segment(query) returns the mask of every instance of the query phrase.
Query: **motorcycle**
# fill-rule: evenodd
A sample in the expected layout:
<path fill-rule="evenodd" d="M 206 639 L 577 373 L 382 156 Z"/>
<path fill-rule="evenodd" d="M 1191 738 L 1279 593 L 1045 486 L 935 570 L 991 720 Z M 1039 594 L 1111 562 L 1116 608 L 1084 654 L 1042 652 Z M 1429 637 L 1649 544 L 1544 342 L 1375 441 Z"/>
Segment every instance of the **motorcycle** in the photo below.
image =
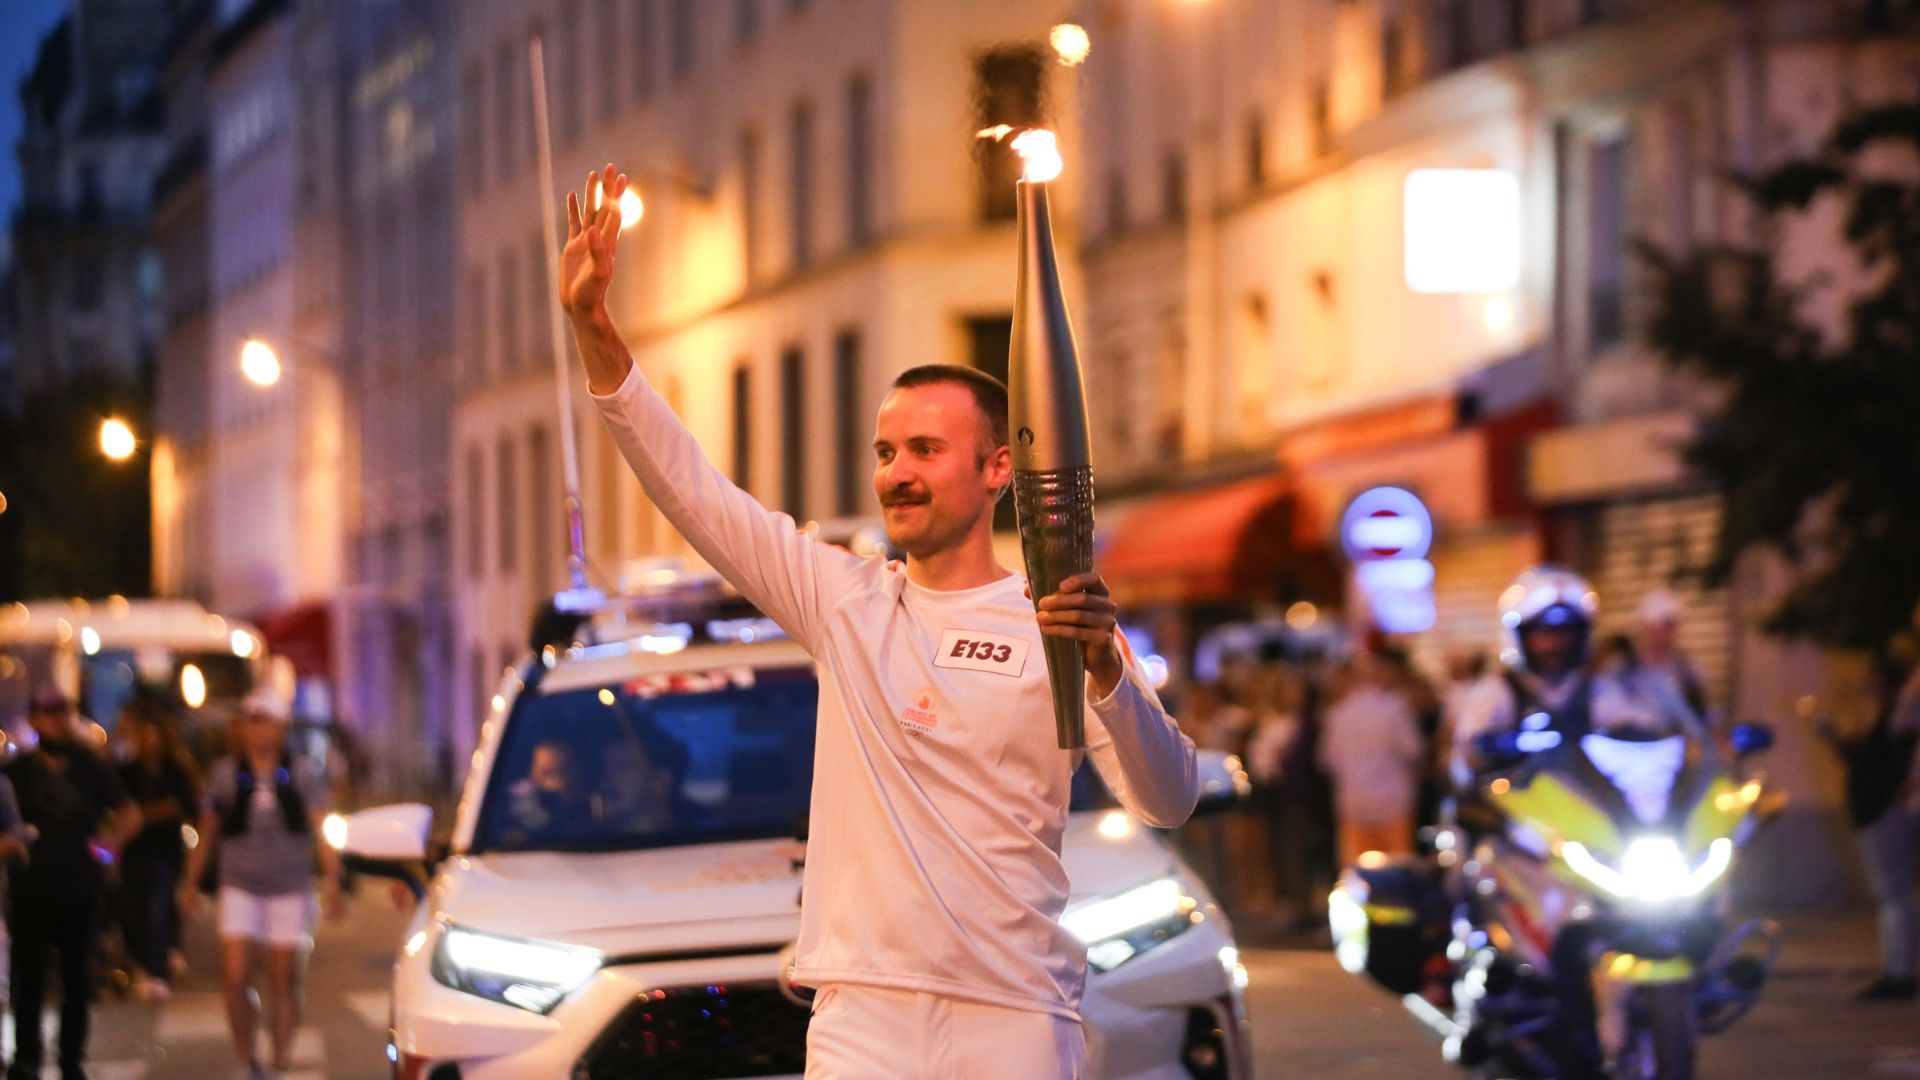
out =
<path fill-rule="evenodd" d="M 1392 859 L 1372 852 L 1345 873 L 1329 900 L 1336 954 L 1343 967 L 1401 995 L 1405 1007 L 1442 1039 L 1444 1057 L 1481 1075 L 1526 1080 L 1610 1077 L 1619 1080 L 1693 1080 L 1698 1037 L 1723 1031 L 1752 1008 L 1778 956 L 1778 928 L 1761 919 L 1729 927 L 1724 894 L 1729 868 L 1756 828 L 1783 799 L 1734 769 L 1737 761 L 1772 744 L 1771 730 L 1752 723 L 1734 727 L 1732 761 L 1707 740 L 1592 734 L 1565 740 L 1534 717 L 1518 731 L 1488 735 L 1478 742 L 1485 768 L 1440 826 L 1426 832 L 1422 854 Z"/>

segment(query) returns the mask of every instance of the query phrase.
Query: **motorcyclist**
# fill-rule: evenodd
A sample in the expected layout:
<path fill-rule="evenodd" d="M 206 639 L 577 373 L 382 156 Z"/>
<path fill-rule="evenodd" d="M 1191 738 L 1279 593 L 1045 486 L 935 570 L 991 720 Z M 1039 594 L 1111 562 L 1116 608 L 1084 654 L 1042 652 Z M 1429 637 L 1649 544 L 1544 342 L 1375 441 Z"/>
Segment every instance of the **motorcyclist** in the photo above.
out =
<path fill-rule="evenodd" d="M 1542 565 L 1524 570 L 1500 597 L 1505 672 L 1474 686 L 1454 723 L 1453 777 L 1463 792 L 1471 791 L 1479 774 L 1493 764 L 1482 751 L 1481 736 L 1495 732 L 1517 732 L 1520 751 L 1546 750 L 1596 735 L 1647 742 L 1678 734 L 1710 749 L 1703 724 L 1668 679 L 1639 678 L 1631 671 L 1592 671 L 1589 663 L 1598 597 L 1585 579 L 1561 567 Z M 1553 958 L 1564 1029 L 1570 1042 L 1562 1051 L 1563 1077 L 1585 1080 L 1602 1076 L 1602 1053 L 1594 1031 L 1595 1012 L 1584 936 L 1570 931 L 1554 944 Z M 1642 754 L 1622 761 L 1627 771 L 1653 766 L 1652 772 L 1670 778 L 1674 770 Z M 1643 785 L 1609 768 L 1632 804 Z M 1663 781 L 1655 780 L 1654 801 L 1664 810 L 1666 796 Z M 1669 746 L 1675 756 L 1685 752 L 1684 742 Z M 1607 748 L 1589 747 L 1590 758 Z"/>
<path fill-rule="evenodd" d="M 1588 668 L 1598 597 L 1582 577 L 1557 566 L 1538 565 L 1523 571 L 1500 597 L 1504 671 L 1500 677 L 1482 680 L 1468 695 L 1454 721 L 1453 773 L 1456 784 L 1466 788 L 1486 765 L 1479 748 L 1480 736 L 1495 731 L 1540 731 L 1558 735 L 1552 742 L 1574 742 L 1593 732 L 1648 739 L 1669 734 L 1703 735 L 1705 726 L 1681 696 L 1663 680 L 1634 678 L 1617 672 L 1591 672 Z"/>

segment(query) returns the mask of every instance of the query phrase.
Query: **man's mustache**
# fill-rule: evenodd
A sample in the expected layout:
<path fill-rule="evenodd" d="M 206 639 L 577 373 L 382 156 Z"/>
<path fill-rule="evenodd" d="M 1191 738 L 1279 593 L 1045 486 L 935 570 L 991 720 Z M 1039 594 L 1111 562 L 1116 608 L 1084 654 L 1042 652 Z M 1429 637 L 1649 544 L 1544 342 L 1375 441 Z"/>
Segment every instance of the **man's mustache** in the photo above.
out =
<path fill-rule="evenodd" d="M 908 490 L 892 492 L 882 496 L 880 501 L 883 507 L 890 507 L 898 505 L 923 504 L 931 500 L 925 492 L 916 492 Z"/>

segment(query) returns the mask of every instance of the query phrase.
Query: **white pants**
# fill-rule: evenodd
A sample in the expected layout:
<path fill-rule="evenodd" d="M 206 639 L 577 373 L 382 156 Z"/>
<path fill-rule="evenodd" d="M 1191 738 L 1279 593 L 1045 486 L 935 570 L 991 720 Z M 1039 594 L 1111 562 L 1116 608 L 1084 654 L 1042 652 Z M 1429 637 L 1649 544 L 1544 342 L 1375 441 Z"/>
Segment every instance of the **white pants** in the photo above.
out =
<path fill-rule="evenodd" d="M 1081 1023 L 1048 1013 L 967 1002 L 920 992 L 837 984 L 822 988 L 814 1002 L 806 1049 L 806 1080 L 976 1080 L 998 1076 L 1026 1080 L 1083 1080 L 1086 1073 L 1086 1046 Z"/>
<path fill-rule="evenodd" d="M 315 900 L 310 892 L 301 892 L 270 896 L 259 896 L 231 886 L 222 886 L 219 893 L 219 936 L 224 940 L 240 939 L 266 943 L 276 947 L 303 947 L 310 943 L 315 917 Z"/>

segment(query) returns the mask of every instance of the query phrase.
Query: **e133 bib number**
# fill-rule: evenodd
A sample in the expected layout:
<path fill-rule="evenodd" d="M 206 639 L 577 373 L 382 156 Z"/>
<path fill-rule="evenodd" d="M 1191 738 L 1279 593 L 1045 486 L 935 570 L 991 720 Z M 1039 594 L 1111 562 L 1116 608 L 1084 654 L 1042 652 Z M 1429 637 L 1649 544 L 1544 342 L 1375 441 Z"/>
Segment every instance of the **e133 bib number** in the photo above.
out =
<path fill-rule="evenodd" d="M 1010 677 L 1019 677 L 1023 672 L 1031 642 L 1009 636 L 961 628 L 949 628 L 944 631 L 934 659 L 935 666 L 956 669 L 983 671 Z"/>

